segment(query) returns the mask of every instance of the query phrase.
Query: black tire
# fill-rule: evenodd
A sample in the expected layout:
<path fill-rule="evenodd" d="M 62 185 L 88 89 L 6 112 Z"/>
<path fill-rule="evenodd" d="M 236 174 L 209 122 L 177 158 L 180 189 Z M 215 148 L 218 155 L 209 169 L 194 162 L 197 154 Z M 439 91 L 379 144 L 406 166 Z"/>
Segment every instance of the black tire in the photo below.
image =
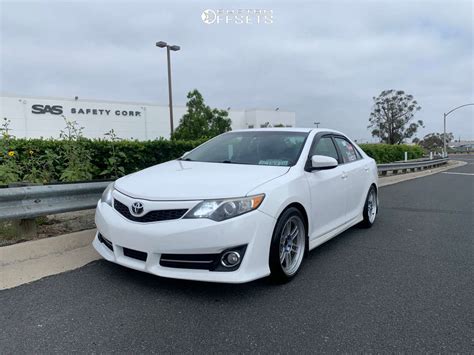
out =
<path fill-rule="evenodd" d="M 300 269 L 306 252 L 307 244 L 307 235 L 306 226 L 304 222 L 304 218 L 300 211 L 296 208 L 290 207 L 282 213 L 278 220 L 274 230 L 270 247 L 269 260 L 269 265 L 271 273 L 270 279 L 277 283 L 285 283 L 293 279 Z M 297 255 L 298 263 L 296 270 L 288 275 L 280 261 L 280 242 L 282 234 L 284 228 L 291 219 L 290 226 L 291 228 L 291 222 L 295 222 L 302 230 L 299 235 L 303 237 L 303 244 L 299 238 L 298 240 L 298 250 Z"/>
<path fill-rule="evenodd" d="M 364 206 L 363 213 L 363 220 L 360 224 L 361 227 L 366 228 L 371 228 L 375 221 L 376 216 L 378 212 L 378 199 L 377 192 L 376 188 L 372 185 L 369 190 L 367 194 L 366 199 Z M 376 208 L 375 217 L 374 215 L 372 219 L 369 215 L 369 198 L 373 192 L 374 195 L 375 193 L 375 200 Z"/>

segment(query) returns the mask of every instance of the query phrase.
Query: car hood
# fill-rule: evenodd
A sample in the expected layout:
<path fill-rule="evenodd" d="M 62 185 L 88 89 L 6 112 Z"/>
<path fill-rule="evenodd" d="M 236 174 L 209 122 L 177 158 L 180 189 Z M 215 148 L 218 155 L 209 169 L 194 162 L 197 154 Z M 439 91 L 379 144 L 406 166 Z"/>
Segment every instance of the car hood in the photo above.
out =
<path fill-rule="evenodd" d="M 176 160 L 160 164 L 118 179 L 115 183 L 115 189 L 131 197 L 152 200 L 196 200 L 245 196 L 250 191 L 263 184 L 288 172 L 290 167 L 252 165 L 198 162 Z"/>

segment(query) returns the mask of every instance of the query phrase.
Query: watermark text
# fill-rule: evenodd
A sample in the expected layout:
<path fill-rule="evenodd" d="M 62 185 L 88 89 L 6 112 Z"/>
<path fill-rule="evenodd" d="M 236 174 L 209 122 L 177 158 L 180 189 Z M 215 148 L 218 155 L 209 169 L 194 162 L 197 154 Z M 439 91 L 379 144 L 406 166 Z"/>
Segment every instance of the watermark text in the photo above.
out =
<path fill-rule="evenodd" d="M 273 23 L 273 10 L 265 9 L 207 9 L 202 12 L 201 17 L 202 21 L 206 24 L 232 24 L 241 25 L 245 24 L 250 25 L 268 25 Z"/>

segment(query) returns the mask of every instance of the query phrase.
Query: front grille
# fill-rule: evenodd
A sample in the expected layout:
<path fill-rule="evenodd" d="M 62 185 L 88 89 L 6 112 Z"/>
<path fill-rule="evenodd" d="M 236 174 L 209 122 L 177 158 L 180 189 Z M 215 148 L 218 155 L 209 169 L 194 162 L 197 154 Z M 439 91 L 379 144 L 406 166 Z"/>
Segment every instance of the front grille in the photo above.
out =
<path fill-rule="evenodd" d="M 143 261 L 146 261 L 147 257 L 147 253 L 139 251 L 133 249 L 125 248 L 124 246 L 123 251 L 124 255 L 128 257 Z"/>
<path fill-rule="evenodd" d="M 149 211 L 144 215 L 139 217 L 133 216 L 130 212 L 129 208 L 124 204 L 118 200 L 114 199 L 114 206 L 115 210 L 128 219 L 136 222 L 140 222 L 144 223 L 178 219 L 182 217 L 187 211 L 187 209 L 181 209 L 159 210 Z"/>
<path fill-rule="evenodd" d="M 108 248 L 112 251 L 113 251 L 113 246 L 111 242 L 107 239 L 104 237 L 103 237 L 101 233 L 98 233 L 98 240 L 102 243 Z"/>
<path fill-rule="evenodd" d="M 219 258 L 220 254 L 162 254 L 160 260 L 160 265 L 166 267 L 175 268 L 198 269 L 213 270 L 219 262 Z"/>

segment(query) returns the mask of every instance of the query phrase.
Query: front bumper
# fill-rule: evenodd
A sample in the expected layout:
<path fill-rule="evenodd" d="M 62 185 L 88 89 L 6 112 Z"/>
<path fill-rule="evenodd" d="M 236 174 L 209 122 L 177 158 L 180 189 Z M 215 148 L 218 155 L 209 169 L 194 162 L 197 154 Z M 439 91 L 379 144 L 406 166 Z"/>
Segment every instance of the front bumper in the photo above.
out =
<path fill-rule="evenodd" d="M 275 219 L 258 210 L 221 222 L 216 222 L 209 219 L 180 219 L 150 223 L 133 222 L 124 217 L 113 208 L 105 203 L 99 202 L 97 206 L 95 219 L 98 231 L 105 238 L 112 243 L 113 251 L 96 236 L 93 242 L 93 247 L 107 260 L 137 270 L 160 276 L 172 278 L 214 282 L 239 283 L 247 282 L 269 275 L 268 257 Z M 160 265 L 161 254 L 218 254 L 229 248 L 246 245 L 245 254 L 238 269 L 234 271 L 215 271 L 167 267 Z M 145 261 L 124 255 L 124 248 L 148 254 Z"/>

